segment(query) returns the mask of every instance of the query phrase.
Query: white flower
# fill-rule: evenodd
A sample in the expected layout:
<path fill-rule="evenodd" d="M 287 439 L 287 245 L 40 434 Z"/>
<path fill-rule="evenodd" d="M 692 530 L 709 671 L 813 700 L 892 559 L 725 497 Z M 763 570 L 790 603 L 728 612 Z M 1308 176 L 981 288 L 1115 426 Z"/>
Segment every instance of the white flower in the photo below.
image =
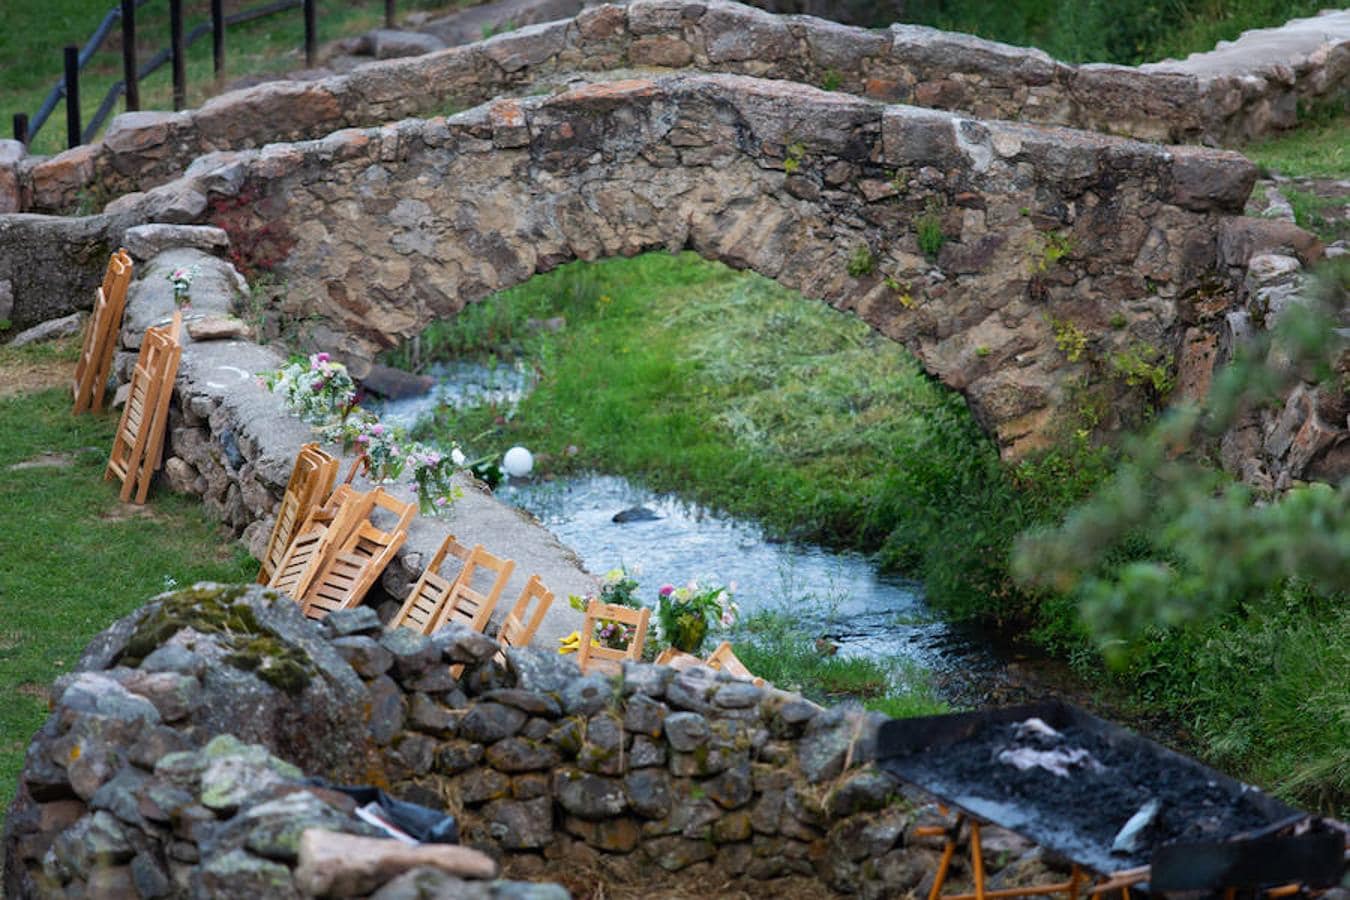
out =
<path fill-rule="evenodd" d="M 463 452 L 456 446 L 451 451 L 451 459 L 455 466 L 463 466 L 466 462 L 466 458 Z"/>

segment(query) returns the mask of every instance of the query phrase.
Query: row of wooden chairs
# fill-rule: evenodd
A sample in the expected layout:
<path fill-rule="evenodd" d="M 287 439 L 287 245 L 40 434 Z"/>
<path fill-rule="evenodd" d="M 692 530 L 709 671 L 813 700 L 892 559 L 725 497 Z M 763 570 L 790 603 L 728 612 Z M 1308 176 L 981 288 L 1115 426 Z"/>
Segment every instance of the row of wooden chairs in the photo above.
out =
<path fill-rule="evenodd" d="M 258 580 L 293 596 L 312 619 L 358 604 L 403 543 L 415 506 L 397 500 L 381 489 L 363 494 L 350 487 L 357 468 L 354 464 L 343 483 L 333 490 L 339 462 L 312 442 L 301 447 L 263 557 Z M 483 633 L 515 568 L 515 561 L 493 555 L 480 544 L 470 548 L 448 534 L 424 570 L 388 627 L 405 627 L 429 636 L 453 621 Z M 586 607 L 576 659 L 582 672 L 618 673 L 624 660 L 640 660 L 652 611 L 609 604 L 593 598 Z M 499 629 L 498 641 L 508 648 L 529 645 L 555 598 L 537 575 L 532 575 Z M 706 661 L 670 648 L 657 659 L 657 663 L 707 665 L 762 684 L 741 663 L 726 641 Z M 603 647 L 592 639 L 598 624 L 610 621 L 633 629 L 632 637 L 623 648 Z M 397 524 L 388 532 L 375 528 L 367 519 L 376 507 L 385 509 L 397 516 Z M 452 557 L 461 563 L 453 578 L 441 573 L 442 566 Z"/>
<path fill-rule="evenodd" d="M 409 628 L 430 635 L 452 621 L 483 633 L 515 567 L 514 561 L 495 556 L 478 544 L 469 549 L 451 535 L 446 537 L 415 585 L 389 627 Z M 537 574 L 531 576 L 499 629 L 497 639 L 504 647 L 522 647 L 529 644 L 555 599 Z M 448 579 L 440 573 L 441 566 L 450 555 L 460 560 L 460 568 L 454 579 Z M 457 678 L 464 667 L 457 665 L 451 668 Z"/>
<path fill-rule="evenodd" d="M 301 602 L 307 614 L 317 618 L 334 609 L 355 606 L 404 541 L 414 506 L 400 503 L 381 490 L 361 495 L 350 486 L 360 462 L 351 467 L 343 484 L 334 488 L 339 462 L 312 442 L 300 449 L 263 556 L 257 581 L 287 592 Z M 452 535 L 445 538 L 390 625 L 430 634 L 453 620 L 483 632 L 515 567 L 514 561 L 495 556 L 479 544 L 469 549 Z M 531 641 L 554 598 L 537 575 L 531 577 L 501 628 L 499 639 L 509 646 L 524 646 Z M 364 519 L 378 506 L 396 513 L 399 522 L 391 532 L 381 532 Z M 460 561 L 460 569 L 453 579 L 443 576 L 439 570 L 450 556 Z"/>
<path fill-rule="evenodd" d="M 352 487 L 349 480 L 332 491 L 326 499 L 311 506 L 279 557 L 272 552 L 272 541 L 279 543 L 303 503 L 293 497 L 290 503 L 284 498 L 263 567 L 272 569 L 265 583 L 297 600 L 306 616 L 319 619 L 334 611 L 357 607 L 407 538 L 407 529 L 416 511 L 416 504 L 402 501 L 380 488 L 364 493 Z M 321 485 L 335 473 L 336 463 L 323 460 L 317 447 L 306 445 L 308 460 L 298 459 L 296 468 L 300 473 L 295 496 L 314 498 L 319 495 L 315 485 Z M 387 530 L 376 527 L 371 518 L 380 509 L 394 516 L 395 524 Z"/>

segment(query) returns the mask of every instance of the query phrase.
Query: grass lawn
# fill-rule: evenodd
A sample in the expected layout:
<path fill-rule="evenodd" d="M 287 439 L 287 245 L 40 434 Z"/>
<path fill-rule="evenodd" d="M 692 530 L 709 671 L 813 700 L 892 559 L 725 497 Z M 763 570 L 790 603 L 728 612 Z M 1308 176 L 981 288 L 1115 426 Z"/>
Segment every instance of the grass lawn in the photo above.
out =
<path fill-rule="evenodd" d="M 1350 109 L 1343 103 L 1339 105 L 1320 106 L 1306 112 L 1298 129 L 1253 143 L 1243 148 L 1244 154 L 1267 170 L 1291 177 L 1306 176 L 1325 178 L 1343 178 L 1350 174 L 1350 142 L 1345 138 L 1350 131 Z"/>
<path fill-rule="evenodd" d="M 116 0 L 5 0 L 0 42 L 0 125 L 4 137 L 12 137 L 12 114 L 23 112 L 34 118 L 49 89 L 63 77 L 62 47 L 71 43 L 84 43 Z M 299 7 L 226 29 L 226 82 L 249 74 L 303 69 L 303 14 Z M 86 128 L 108 88 L 122 77 L 120 20 L 80 77 L 81 123 Z M 318 43 L 358 34 L 383 24 L 383 3 L 373 0 L 351 3 L 317 0 Z M 188 49 L 186 67 L 188 107 L 196 107 L 220 90 L 215 84 L 210 35 L 206 34 Z M 137 10 L 137 60 L 142 65 L 169 42 L 168 5 L 164 0 L 152 0 Z M 141 109 L 172 110 L 171 66 L 167 64 L 140 83 Z M 65 105 L 60 100 L 31 146 L 34 153 L 53 154 L 66 149 Z M 200 24 L 210 22 L 210 0 L 184 0 L 184 35 Z M 441 0 L 398 0 L 400 16 L 416 9 L 448 11 L 470 3 Z M 261 5 L 265 0 L 224 0 L 225 15 Z M 120 100 L 113 115 L 125 109 Z"/>
<path fill-rule="evenodd" d="M 6 517 L 5 538 L 0 543 L 0 821 L 11 800 L 28 740 L 48 715 L 48 688 L 57 677 L 72 670 L 87 642 L 102 629 L 175 582 L 183 586 L 199 581 L 251 582 L 258 566 L 236 541 L 208 518 L 197 500 L 156 490 L 144 508 L 118 501 L 118 483 L 101 479 L 117 420 L 113 414 L 71 416 L 70 392 L 63 387 L 38 387 L 57 373 L 64 383 L 73 367 L 78 345 L 70 340 L 58 346 L 0 350 L 0 385 L 7 387 L 21 380 L 27 391 L 0 396 L 0 505 Z"/>

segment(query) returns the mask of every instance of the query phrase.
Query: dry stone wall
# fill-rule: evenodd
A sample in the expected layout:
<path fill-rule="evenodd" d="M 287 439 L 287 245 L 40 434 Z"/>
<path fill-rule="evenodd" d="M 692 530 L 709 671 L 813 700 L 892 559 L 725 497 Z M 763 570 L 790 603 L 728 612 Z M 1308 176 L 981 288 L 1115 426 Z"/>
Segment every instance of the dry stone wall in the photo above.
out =
<path fill-rule="evenodd" d="M 1097 359 L 1142 346 L 1161 360 L 1178 352 L 1182 325 L 1218 329 L 1222 309 L 1195 309 L 1190 298 L 1220 275 L 1215 242 L 1226 216 L 1242 208 L 1256 168 L 1238 154 L 1183 147 L 1169 148 L 1068 130 L 1006 123 L 981 123 L 948 113 L 875 103 L 799 85 L 734 76 L 670 76 L 588 86 L 553 97 L 498 101 L 447 119 L 409 120 L 377 129 L 339 131 L 326 139 L 202 157 L 184 179 L 109 204 L 110 215 L 171 221 L 238 221 L 238 197 L 290 248 L 282 267 L 291 301 L 325 320 L 329 346 L 356 365 L 470 303 L 567 261 L 687 248 L 739 268 L 749 268 L 858 316 L 912 350 L 937 377 L 966 396 L 977 417 L 1011 458 L 1048 441 L 1053 418 L 1070 404 L 1070 387 L 1087 380 L 1127 407 L 1130 391 L 1065 339 L 1068 333 L 1091 343 Z"/>
<path fill-rule="evenodd" d="M 106 198 L 172 180 L 202 153 L 319 137 L 344 127 L 377 125 L 407 116 L 433 116 L 505 95 L 531 93 L 578 78 L 594 79 L 635 69 L 666 68 L 742 74 L 831 87 L 882 101 L 958 111 L 978 117 L 1021 120 L 1085 128 L 1151 140 L 1229 144 L 1294 125 L 1298 101 L 1342 94 L 1350 77 L 1350 11 L 1339 11 L 1252 33 L 1211 53 L 1140 67 L 1063 64 L 1037 51 L 907 24 L 872 32 L 806 16 L 780 16 L 724 0 L 638 0 L 626 6 L 604 5 L 584 10 L 572 19 L 531 26 L 492 39 L 415 58 L 380 62 L 318 82 L 274 82 L 218 96 L 194 111 L 129 113 L 115 118 L 103 140 L 47 159 L 26 157 L 12 141 L 0 147 L 0 212 L 71 210 L 81 197 Z"/>
<path fill-rule="evenodd" d="M 263 588 L 199 586 L 155 599 L 96 637 L 73 672 L 55 684 L 53 712 L 30 746 L 3 837 L 7 896 L 300 897 L 316 890 L 304 829 L 371 835 L 349 798 L 306 780 L 312 774 L 337 784 L 370 784 L 457 817 L 462 842 L 491 854 L 510 877 L 547 882 L 571 872 L 655 891 L 684 884 L 720 885 L 741 895 L 772 896 L 791 880 L 866 897 L 900 896 L 934 870 L 938 854 L 913 833 L 917 815 L 892 778 L 870 764 L 879 714 L 819 707 L 803 698 L 711 672 L 625 663 L 621 677 L 581 676 L 571 658 L 530 648 L 505 650 L 482 634 L 455 625 L 429 638 L 406 630 L 384 631 L 370 608 L 334 614 L 321 624 L 305 620 L 293 602 Z M 567 891 L 516 882 L 462 883 L 428 869 L 357 880 L 352 894 L 396 898 L 424 896 L 556 898 Z M 1023 865 L 1017 871 L 1035 876 L 1043 867 Z"/>

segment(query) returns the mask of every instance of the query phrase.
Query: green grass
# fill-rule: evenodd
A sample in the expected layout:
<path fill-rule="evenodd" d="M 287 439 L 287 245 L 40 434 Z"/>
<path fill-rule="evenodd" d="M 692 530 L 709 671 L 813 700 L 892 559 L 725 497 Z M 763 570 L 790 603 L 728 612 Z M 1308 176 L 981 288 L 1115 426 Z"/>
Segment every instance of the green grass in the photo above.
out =
<path fill-rule="evenodd" d="M 1023 46 L 1037 46 L 1059 59 L 1072 62 L 1111 62 L 1130 65 L 1171 57 L 1180 58 L 1193 52 L 1211 50 L 1219 40 L 1232 40 L 1245 30 L 1279 25 L 1291 18 L 1312 15 L 1325 5 L 1313 0 L 1019 0 L 1011 3 L 1000 0 L 914 0 L 906 5 L 906 20 Z"/>
<path fill-rule="evenodd" d="M 1282 192 L 1289 202 L 1293 210 L 1296 224 L 1303 228 L 1316 234 L 1324 241 L 1331 242 L 1346 236 L 1346 227 L 1344 217 L 1338 222 L 1327 217 L 1326 213 L 1350 205 L 1350 199 L 1344 196 L 1335 198 L 1324 198 L 1313 192 L 1284 186 Z"/>
<path fill-rule="evenodd" d="M 1152 631 L 1142 643 L 1143 653 L 1126 675 L 1138 698 L 1175 710 L 1191 722 L 1208 759 L 1228 771 L 1314 809 L 1344 817 L 1350 810 L 1350 608 L 1343 597 L 1319 600 L 1294 586 L 1267 596 L 1237 614 L 1201 626 Z"/>
<path fill-rule="evenodd" d="M 63 77 L 62 47 L 71 43 L 83 44 L 116 0 L 15 0 L 4 5 L 5 28 L 0 28 L 0 108 L 5 137 L 9 138 L 13 113 L 24 112 L 33 118 L 51 86 Z M 298 8 L 228 28 L 226 35 L 226 83 L 247 74 L 303 69 L 303 12 Z M 87 126 L 108 88 L 122 77 L 120 26 L 117 22 L 109 38 L 80 74 L 81 126 Z M 320 43 L 383 26 L 383 4 L 372 2 L 354 4 L 318 0 L 317 24 Z M 209 33 L 188 49 L 186 65 L 188 107 L 196 107 L 219 90 L 215 82 Z M 168 43 L 168 3 L 154 0 L 137 11 L 137 52 L 140 65 Z M 140 84 L 142 109 L 172 109 L 171 66 L 167 64 Z M 33 153 L 53 154 L 66 148 L 65 105 L 60 101 L 32 144 Z M 209 0 L 185 0 L 184 5 L 184 33 L 210 20 Z M 451 9 L 468 4 L 441 0 L 399 0 L 401 15 L 415 8 Z M 261 0 L 225 0 L 226 15 L 258 5 Z M 120 102 L 114 113 L 124 110 Z"/>
<path fill-rule="evenodd" d="M 812 699 L 828 704 L 850 699 L 862 701 L 867 708 L 880 710 L 893 717 L 909 717 L 947 712 L 947 705 L 937 698 L 925 673 L 912 663 L 900 658 L 885 660 L 824 654 L 817 648 L 814 636 L 800 626 L 793 613 L 787 611 L 759 612 L 748 618 L 736 630 L 736 654 L 752 672 L 778 687 L 799 692 Z"/>
<path fill-rule="evenodd" d="M 0 761 L 0 819 L 12 798 L 27 742 L 48 715 L 46 691 L 55 678 L 71 670 L 91 637 L 166 588 L 169 578 L 184 586 L 202 580 L 251 582 L 256 574 L 256 562 L 207 518 L 199 502 L 156 488 L 144 509 L 119 503 L 116 483 L 101 479 L 117 418 L 109 414 L 71 416 L 68 390 L 52 389 L 0 399 L 0 507 L 6 514 L 6 539 L 0 543 Z M 11 468 L 44 454 L 60 455 L 69 465 Z M 19 355 L 12 350 L 0 350 L 0 370 Z M 44 347 L 26 358 L 53 352 Z"/>
<path fill-rule="evenodd" d="M 1007 549 L 1022 524 L 1042 514 L 1047 501 L 1036 489 L 1019 490 L 959 395 L 933 382 L 905 350 L 862 323 L 759 277 L 685 255 L 651 254 L 637 258 L 569 265 L 469 309 L 452 321 L 433 325 L 420 340 L 424 356 L 461 353 L 519 355 L 540 372 L 539 387 L 515 410 L 489 408 L 441 413 L 430 431 L 458 438 L 472 458 L 520 443 L 532 448 L 541 471 L 561 473 L 594 469 L 621 474 L 733 514 L 758 519 L 775 536 L 880 552 L 885 565 L 925 578 L 930 599 L 956 614 L 983 613 L 998 618 L 1017 614 L 1006 572 Z M 526 321 L 562 315 L 568 326 L 557 333 L 529 330 Z M 1026 485 L 1039 484 L 1029 469 Z"/>
<path fill-rule="evenodd" d="M 1299 127 L 1287 133 L 1248 145 L 1242 152 L 1265 169 L 1291 177 L 1306 176 L 1333 178 L 1343 178 L 1350 174 L 1350 154 L 1345 137 L 1350 126 L 1350 112 L 1345 101 L 1340 103 L 1324 104 L 1302 111 Z"/>

